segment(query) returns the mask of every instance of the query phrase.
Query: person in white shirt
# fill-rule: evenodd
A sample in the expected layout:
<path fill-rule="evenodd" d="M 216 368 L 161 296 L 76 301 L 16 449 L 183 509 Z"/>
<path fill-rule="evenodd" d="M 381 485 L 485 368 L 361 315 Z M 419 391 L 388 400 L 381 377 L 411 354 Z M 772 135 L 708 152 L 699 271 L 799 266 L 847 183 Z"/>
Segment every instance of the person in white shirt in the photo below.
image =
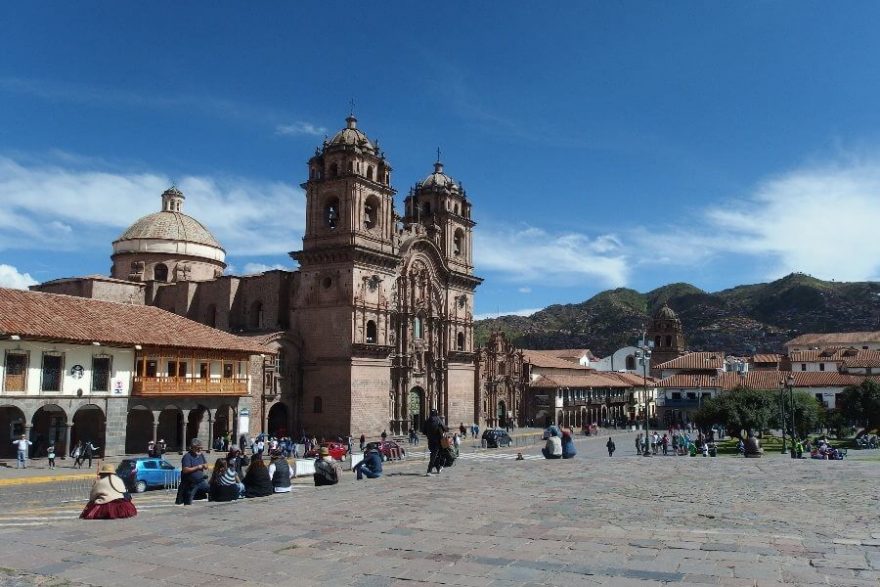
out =
<path fill-rule="evenodd" d="M 295 470 L 280 452 L 274 452 L 271 457 L 271 461 L 268 470 L 269 477 L 272 481 L 275 493 L 290 492 L 292 488 L 291 482 L 295 474 Z"/>
<path fill-rule="evenodd" d="M 555 428 L 550 430 L 550 435 L 547 439 L 545 447 L 542 449 L 542 453 L 546 459 L 562 459 L 562 442 Z"/>
<path fill-rule="evenodd" d="M 17 449 L 17 468 L 26 468 L 26 461 L 28 457 L 28 448 L 32 443 L 26 439 L 26 435 L 22 434 L 19 439 L 13 442 Z"/>

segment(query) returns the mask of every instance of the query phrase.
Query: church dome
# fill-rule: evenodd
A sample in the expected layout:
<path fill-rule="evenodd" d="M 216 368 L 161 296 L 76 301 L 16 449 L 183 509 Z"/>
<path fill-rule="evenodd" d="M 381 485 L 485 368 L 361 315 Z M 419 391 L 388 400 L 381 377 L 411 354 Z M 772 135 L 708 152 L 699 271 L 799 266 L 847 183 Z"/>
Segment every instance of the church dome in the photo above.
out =
<path fill-rule="evenodd" d="M 677 320 L 678 318 L 675 312 L 664 302 L 660 309 L 655 313 L 654 318 L 656 319 Z"/>
<path fill-rule="evenodd" d="M 181 212 L 162 211 L 142 217 L 129 227 L 119 238 L 116 242 L 141 239 L 152 239 L 176 241 L 196 243 L 218 248 L 222 248 L 220 244 L 210 232 L 199 222 L 193 218 Z"/>
<path fill-rule="evenodd" d="M 194 218 L 180 211 L 185 198 L 182 192 L 173 186 L 162 194 L 162 210 L 143 217 L 134 222 L 113 244 L 114 254 L 123 253 L 142 253 L 146 252 L 165 253 L 170 252 L 222 262 L 225 260 L 225 252 L 221 245 L 206 227 Z"/>
<path fill-rule="evenodd" d="M 357 147 L 370 152 L 375 152 L 375 146 L 365 133 L 357 128 L 357 119 L 352 115 L 346 118 L 346 127 L 337 132 L 326 144 L 328 146 L 350 146 Z"/>
<path fill-rule="evenodd" d="M 430 174 L 418 184 L 418 188 L 430 188 L 435 187 L 446 188 L 454 191 L 458 191 L 459 187 L 456 181 L 451 177 L 443 172 L 443 163 L 437 161 L 434 166 L 434 172 Z"/>

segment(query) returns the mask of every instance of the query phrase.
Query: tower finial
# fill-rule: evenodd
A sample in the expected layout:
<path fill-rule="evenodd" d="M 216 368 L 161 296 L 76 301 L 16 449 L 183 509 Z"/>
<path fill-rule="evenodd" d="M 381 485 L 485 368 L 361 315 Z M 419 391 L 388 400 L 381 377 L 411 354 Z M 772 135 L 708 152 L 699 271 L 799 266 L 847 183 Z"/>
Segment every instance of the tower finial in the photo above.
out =
<path fill-rule="evenodd" d="M 354 117 L 355 102 L 353 98 L 351 98 L 349 102 L 350 108 L 350 117 Z"/>
<path fill-rule="evenodd" d="M 442 173 L 443 171 L 443 165 L 441 161 L 441 150 L 439 146 L 437 148 L 437 159 L 434 166 L 435 170 L 435 173 Z"/>
<path fill-rule="evenodd" d="M 441 150 L 439 146 L 437 148 L 437 158 L 436 163 L 440 163 L 441 161 Z"/>

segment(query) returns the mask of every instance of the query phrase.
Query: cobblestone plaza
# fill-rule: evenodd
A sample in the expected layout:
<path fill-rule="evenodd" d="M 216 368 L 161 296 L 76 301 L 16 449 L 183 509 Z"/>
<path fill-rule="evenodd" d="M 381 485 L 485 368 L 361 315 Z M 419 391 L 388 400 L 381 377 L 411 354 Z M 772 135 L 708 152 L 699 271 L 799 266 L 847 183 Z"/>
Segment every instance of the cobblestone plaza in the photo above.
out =
<path fill-rule="evenodd" d="M 878 585 L 880 576 L 880 523 L 877 519 L 877 465 L 869 460 L 834 462 L 789 459 L 769 454 L 762 459 L 666 457 L 633 457 L 628 436 L 619 436 L 617 457 L 603 457 L 603 438 L 579 441 L 580 456 L 572 461 L 516 460 L 478 451 L 438 476 L 423 477 L 424 461 L 414 460 L 387 468 L 384 479 L 358 483 L 349 472 L 338 486 L 317 488 L 299 483 L 291 495 L 221 504 L 197 503 L 192 507 L 144 507 L 136 519 L 104 522 L 62 519 L 47 525 L 0 525 L 2 584 L 185 585 L 277 584 L 382 586 L 389 585 L 679 585 Z M 137 503 L 166 500 L 166 494 L 146 496 Z"/>

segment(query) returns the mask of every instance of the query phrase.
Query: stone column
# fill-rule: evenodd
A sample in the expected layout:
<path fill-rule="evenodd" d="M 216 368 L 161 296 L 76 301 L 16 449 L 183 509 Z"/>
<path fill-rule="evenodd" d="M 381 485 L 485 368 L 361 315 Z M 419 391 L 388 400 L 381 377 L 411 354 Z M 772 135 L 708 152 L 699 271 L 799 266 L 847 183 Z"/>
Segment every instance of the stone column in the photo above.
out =
<path fill-rule="evenodd" d="M 154 444 L 158 442 L 158 437 L 159 417 L 162 412 L 152 412 L 153 416 L 152 431 L 152 439 Z"/>
<path fill-rule="evenodd" d="M 207 445 L 205 449 L 206 453 L 210 453 L 213 447 L 214 436 L 213 429 L 214 420 L 213 415 L 210 410 L 204 410 L 208 418 L 208 436 Z"/>
<path fill-rule="evenodd" d="M 64 432 L 65 441 L 64 450 L 61 457 L 63 459 L 67 457 L 70 453 L 72 449 L 71 444 L 71 433 L 72 425 L 69 423 L 65 423 L 64 426 L 65 431 Z"/>
<path fill-rule="evenodd" d="M 185 410 L 181 409 L 182 418 L 181 422 L 180 435 L 180 440 L 181 444 L 179 450 L 182 455 L 186 450 L 186 431 L 188 420 L 189 410 Z"/>

